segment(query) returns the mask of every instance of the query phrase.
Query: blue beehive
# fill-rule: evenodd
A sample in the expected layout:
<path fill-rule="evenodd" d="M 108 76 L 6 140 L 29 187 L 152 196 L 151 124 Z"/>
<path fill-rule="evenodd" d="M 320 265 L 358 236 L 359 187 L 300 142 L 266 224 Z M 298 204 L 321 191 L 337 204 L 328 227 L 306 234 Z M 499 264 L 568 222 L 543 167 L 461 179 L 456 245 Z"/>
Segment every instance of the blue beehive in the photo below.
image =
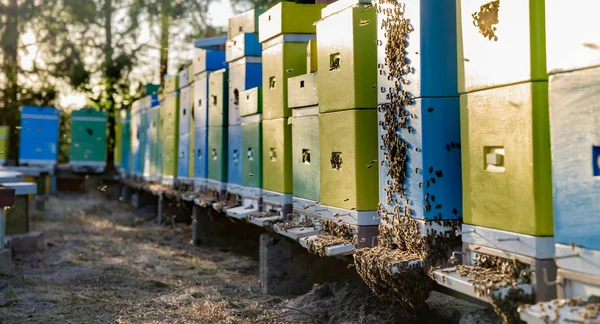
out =
<path fill-rule="evenodd" d="M 195 138 L 194 141 L 194 173 L 193 177 L 197 180 L 207 178 L 207 171 L 208 167 L 207 163 L 208 137 L 208 128 L 204 127 L 200 128 L 195 128 L 194 133 Z"/>
<path fill-rule="evenodd" d="M 231 62 L 243 57 L 250 57 L 254 56 L 258 57 L 262 56 L 262 46 L 258 39 L 257 34 L 253 33 L 245 33 L 237 36 L 227 41 L 226 46 L 226 58 L 227 62 Z"/>
<path fill-rule="evenodd" d="M 550 78 L 549 89 L 551 133 L 552 168 L 554 212 L 555 243 L 569 245 L 573 244 L 588 249 L 600 250 L 600 177 L 600 110 L 597 105 L 600 100 L 600 67 L 555 75 Z"/>
<path fill-rule="evenodd" d="M 242 125 L 236 126 L 229 126 L 228 129 L 228 158 L 227 156 L 228 162 L 228 183 L 233 184 L 242 184 L 242 162 L 241 158 L 242 146 Z"/>
<path fill-rule="evenodd" d="M 239 106 L 240 98 L 240 93 L 251 88 L 260 87 L 262 83 L 262 66 L 260 57 L 244 57 L 230 63 L 228 91 L 229 91 L 228 120 L 228 125 L 240 125 L 241 123 Z"/>
<path fill-rule="evenodd" d="M 200 127 L 204 128 L 208 126 L 208 89 L 209 85 L 208 82 L 208 78 L 211 72 L 210 71 L 206 71 L 195 75 L 195 80 L 193 84 L 194 90 L 193 96 L 194 100 L 193 111 L 194 128 L 198 128 Z"/>
<path fill-rule="evenodd" d="M 188 178 L 188 174 L 189 172 L 188 168 L 189 164 L 189 138 L 190 134 L 188 133 L 179 135 L 178 150 L 178 158 L 177 177 L 184 178 Z"/>
<path fill-rule="evenodd" d="M 199 50 L 197 55 L 194 59 L 193 64 L 193 70 L 195 74 L 198 74 L 205 71 L 213 71 L 218 70 L 223 68 L 227 68 L 227 64 L 224 51 L 204 50 Z"/>
<path fill-rule="evenodd" d="M 20 135 L 21 139 L 19 151 L 19 159 L 21 164 L 38 165 L 52 165 L 56 163 L 58 151 L 59 123 L 60 112 L 55 107 L 43 107 L 23 106 L 21 109 L 21 130 Z"/>
<path fill-rule="evenodd" d="M 459 97 L 431 98 L 416 99 L 413 104 L 405 106 L 411 117 L 410 128 L 400 128 L 399 137 L 408 143 L 406 150 L 407 160 L 405 168 L 406 176 L 404 191 L 407 197 L 394 196 L 402 208 L 407 207 L 410 211 L 409 215 L 415 218 L 431 220 L 438 219 L 458 219 L 462 217 L 460 126 Z M 385 189 L 391 179 L 388 175 L 388 162 L 383 150 L 379 150 L 379 161 L 385 161 L 380 167 L 380 202 L 392 212 L 394 206 L 388 205 Z M 385 136 L 387 131 L 379 126 L 380 145 L 384 145 L 381 136 Z M 379 120 L 384 120 L 384 112 L 379 112 Z"/>

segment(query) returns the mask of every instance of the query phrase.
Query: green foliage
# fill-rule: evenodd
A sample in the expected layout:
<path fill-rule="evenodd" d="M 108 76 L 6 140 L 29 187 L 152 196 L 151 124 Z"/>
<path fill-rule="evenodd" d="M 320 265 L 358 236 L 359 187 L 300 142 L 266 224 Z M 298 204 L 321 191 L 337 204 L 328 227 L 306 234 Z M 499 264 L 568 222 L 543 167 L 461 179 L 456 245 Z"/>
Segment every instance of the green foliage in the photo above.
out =
<path fill-rule="evenodd" d="M 69 158 L 71 139 L 71 111 L 61 111 L 59 129 L 59 144 L 58 159 L 58 163 L 69 163 Z"/>

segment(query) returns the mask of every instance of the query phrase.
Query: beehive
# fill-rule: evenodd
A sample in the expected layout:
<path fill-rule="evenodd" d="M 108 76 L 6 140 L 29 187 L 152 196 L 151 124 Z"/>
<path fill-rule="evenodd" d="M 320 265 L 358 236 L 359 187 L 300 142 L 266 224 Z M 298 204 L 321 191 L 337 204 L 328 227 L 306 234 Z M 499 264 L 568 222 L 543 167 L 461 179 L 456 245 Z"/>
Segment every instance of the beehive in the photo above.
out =
<path fill-rule="evenodd" d="M 178 158 L 179 140 L 179 136 L 167 135 L 161 137 L 163 141 L 163 155 L 162 162 L 163 160 L 162 169 L 162 173 L 163 177 L 173 177 L 177 176 L 179 159 Z"/>
<path fill-rule="evenodd" d="M 54 107 L 43 107 L 23 106 L 21 109 L 21 123 L 19 153 L 19 160 L 20 164 L 39 165 L 55 164 L 57 160 L 58 150 L 59 124 L 59 116 L 60 112 Z"/>
<path fill-rule="evenodd" d="M 262 66 L 263 103 L 263 117 L 265 120 L 282 118 L 292 116 L 288 108 L 287 87 L 287 79 L 296 76 L 306 74 L 306 48 L 308 40 L 314 39 L 314 35 L 308 35 L 281 35 L 267 42 L 263 43 L 263 61 L 269 63 Z"/>
<path fill-rule="evenodd" d="M 176 174 L 178 178 L 188 178 L 189 166 L 189 150 L 190 146 L 189 144 L 190 138 L 190 133 L 184 134 L 179 134 L 178 144 L 177 157 L 178 161 L 177 166 L 177 174 Z"/>
<path fill-rule="evenodd" d="M 4 229 L 6 235 L 11 235 L 24 234 L 29 232 L 30 228 L 29 224 L 30 212 L 28 197 L 31 195 L 35 195 L 36 191 L 36 183 L 19 182 L 14 183 L 7 183 L 6 186 L 15 189 L 15 203 L 13 207 L 6 210 Z"/>
<path fill-rule="evenodd" d="M 206 179 L 208 176 L 207 172 L 208 168 L 208 128 L 196 128 L 194 131 L 194 148 L 193 152 L 192 157 L 194 161 L 194 168 L 193 177 L 196 179 Z"/>
<path fill-rule="evenodd" d="M 179 120 L 179 92 L 173 92 L 165 95 L 164 105 L 161 109 L 161 129 L 160 131 L 163 137 L 166 136 L 177 136 L 179 133 L 179 126 L 178 128 Z"/>
<path fill-rule="evenodd" d="M 0 165 L 4 163 L 6 159 L 8 153 L 9 133 L 9 126 L 0 126 Z"/>
<path fill-rule="evenodd" d="M 550 78 L 549 89 L 551 134 L 552 168 L 554 199 L 554 216 L 555 242 L 566 245 L 574 243 L 578 246 L 590 249 L 600 250 L 600 217 L 600 205 L 597 200 L 600 195 L 599 179 L 600 175 L 600 110 L 598 106 L 600 95 L 598 79 L 600 81 L 600 67 L 555 75 Z"/>
<path fill-rule="evenodd" d="M 411 97 L 416 98 L 438 96 L 458 96 L 457 87 L 457 58 L 456 1 L 418 0 L 412 0 L 403 2 L 378 4 L 380 11 L 377 15 L 377 61 L 378 65 L 377 82 L 378 104 L 389 103 L 390 88 L 394 89 L 396 81 L 390 73 L 386 58 L 388 52 L 399 60 L 406 59 L 408 64 L 402 67 L 410 67 L 410 71 L 399 72 L 407 83 L 400 83 L 401 89 L 409 93 Z M 388 33 L 401 34 L 396 36 L 408 37 L 410 41 L 400 44 L 398 37 L 388 44 Z M 389 10 L 398 9 L 402 7 L 402 13 L 395 15 L 388 15 Z M 395 50 L 404 49 L 404 56 L 399 58 Z M 409 23 L 412 29 L 406 30 L 401 28 Z"/>
<path fill-rule="evenodd" d="M 245 33 L 237 36 L 233 38 L 228 40 L 226 44 L 226 58 L 227 62 L 232 62 L 238 59 L 245 57 L 260 57 L 262 54 L 262 47 L 260 43 L 256 34 L 252 33 Z"/>
<path fill-rule="evenodd" d="M 162 177 L 163 171 L 163 166 L 164 144 L 164 140 L 165 134 L 164 136 L 163 129 L 164 119 L 163 114 L 165 110 L 165 99 L 164 95 L 159 95 L 159 99 L 160 103 L 158 113 L 157 122 L 158 120 L 157 137 L 156 170 L 156 174 L 155 176 L 159 178 Z"/>
<path fill-rule="evenodd" d="M 70 163 L 73 165 L 96 166 L 105 166 L 106 162 L 106 158 L 107 118 L 106 113 L 90 108 L 73 111 L 71 118 L 71 132 Z"/>
<path fill-rule="evenodd" d="M 194 89 L 194 93 L 193 97 L 194 103 L 193 107 L 194 111 L 193 115 L 194 117 L 194 128 L 202 127 L 204 128 L 208 126 L 208 77 L 211 72 L 209 71 L 205 71 L 195 76 L 195 80 L 193 85 Z"/>
<path fill-rule="evenodd" d="M 153 96 L 157 101 L 157 96 L 149 95 L 142 98 L 142 109 L 139 113 L 140 127 L 135 135 L 139 138 L 139 143 L 140 147 L 139 149 L 140 163 L 139 161 L 140 168 L 137 174 L 140 175 L 144 175 L 148 172 L 146 168 L 149 155 L 149 145 L 148 140 L 149 126 L 150 120 L 148 112 L 153 106 Z M 130 164 L 133 163 L 130 159 Z M 131 121 L 130 124 L 131 127 Z"/>
<path fill-rule="evenodd" d="M 372 5 L 367 6 L 363 4 L 355 3 L 351 6 L 334 11 L 340 5 L 336 2 L 323 9 L 323 19 L 317 22 L 318 56 L 319 104 L 320 113 L 352 109 L 377 108 L 377 49 L 376 40 L 377 36 L 376 11 Z"/>
<path fill-rule="evenodd" d="M 461 139 L 463 190 L 463 222 L 467 224 L 537 236 L 551 236 L 553 231 L 550 152 L 548 110 L 548 82 L 529 82 L 461 95 Z"/>
<path fill-rule="evenodd" d="M 190 70 L 189 67 L 185 67 L 187 68 L 183 68 L 178 74 L 178 85 L 177 90 L 184 88 L 189 85 L 190 82 L 189 77 Z"/>
<path fill-rule="evenodd" d="M 400 117 L 395 110 L 383 110 L 378 113 L 379 122 L 384 122 L 385 127 L 379 126 L 379 151 L 378 162 L 373 167 L 379 166 L 379 200 L 390 212 L 394 212 L 394 207 L 408 208 L 411 212 L 406 214 L 420 220 L 445 220 L 460 219 L 463 213 L 462 208 L 460 124 L 460 106 L 458 97 L 446 97 L 444 98 L 429 98 L 415 99 L 412 104 L 404 106 L 408 117 Z M 406 127 L 399 127 L 402 118 L 406 118 L 410 121 Z M 400 182 L 404 187 L 394 185 L 394 179 L 403 179 L 403 173 L 407 176 Z M 391 200 L 387 199 L 386 189 L 394 194 Z M 407 147 L 402 151 L 403 142 Z M 394 174 L 393 179 L 388 173 Z"/>
<path fill-rule="evenodd" d="M 164 81 L 164 85 L 163 89 L 165 94 L 169 94 L 175 92 L 180 89 L 179 84 L 179 75 L 173 75 L 171 76 L 166 76 Z"/>
<path fill-rule="evenodd" d="M 149 166 L 148 171 L 149 175 L 153 177 L 158 175 L 158 159 L 159 153 L 158 142 L 159 136 L 160 114 L 160 102 L 157 106 L 153 106 L 149 112 L 149 136 L 148 140 L 149 144 Z"/>
<path fill-rule="evenodd" d="M 193 62 L 193 72 L 197 75 L 203 72 L 210 71 L 214 71 L 222 69 L 227 67 L 227 64 L 224 51 L 204 50 L 199 50 Z"/>
<path fill-rule="evenodd" d="M 314 23 L 321 18 L 321 10 L 325 5 L 305 4 L 301 4 L 290 2 L 280 2 L 259 16 L 259 40 L 261 43 L 281 34 L 315 34 L 315 28 Z"/>
<path fill-rule="evenodd" d="M 288 104 L 290 108 L 295 108 L 317 106 L 319 102 L 318 100 L 317 81 L 317 73 L 310 73 L 291 78 L 288 79 Z"/>
<path fill-rule="evenodd" d="M 228 98 L 229 100 L 228 125 L 240 125 L 240 93 L 248 89 L 259 87 L 261 86 L 262 78 L 262 66 L 260 58 L 252 57 L 245 57 L 230 63 L 229 78 L 229 85 L 228 83 L 229 93 Z"/>
<path fill-rule="evenodd" d="M 262 122 L 260 121 L 249 123 L 242 123 L 242 183 L 245 187 L 262 188 L 263 179 L 262 174 Z"/>
<path fill-rule="evenodd" d="M 181 135 L 190 133 L 190 127 L 194 128 L 193 121 L 194 116 L 193 113 L 193 97 L 192 99 L 194 87 L 193 84 L 185 87 L 180 90 L 179 103 L 179 134 Z"/>
<path fill-rule="evenodd" d="M 143 174 L 145 178 L 150 177 L 152 173 L 152 168 L 154 165 L 154 157 L 156 153 L 155 144 L 156 146 L 156 120 L 153 121 L 153 111 L 159 108 L 159 104 L 157 95 L 151 95 L 146 97 L 149 104 L 148 109 L 143 114 L 142 118 L 145 122 L 143 124 L 145 128 L 140 130 L 141 138 L 143 138 L 143 153 L 144 151 L 142 166 Z M 154 121 L 154 127 L 152 124 Z"/>
<path fill-rule="evenodd" d="M 130 110 L 120 110 L 115 127 L 116 138 L 115 145 L 115 156 L 114 160 L 116 166 L 125 170 L 128 170 L 129 164 L 129 151 L 131 135 L 130 130 Z"/>
<path fill-rule="evenodd" d="M 188 159 L 187 164 L 188 168 L 187 172 L 188 174 L 188 178 L 193 178 L 194 176 L 195 164 L 194 152 L 195 148 L 195 128 L 190 129 L 189 138 L 187 150 L 187 155 Z"/>
<path fill-rule="evenodd" d="M 460 0 L 459 16 L 458 53 L 458 87 L 460 93 L 468 92 L 532 80 L 547 80 L 546 67 L 545 24 L 544 0 L 505 1 L 495 0 Z"/>
<path fill-rule="evenodd" d="M 288 123 L 288 118 L 280 118 L 271 120 L 263 120 L 262 125 L 263 132 L 262 141 L 262 154 L 263 166 L 262 170 L 263 180 L 263 189 L 284 194 L 291 194 L 293 190 L 292 162 L 291 127 Z"/>
<path fill-rule="evenodd" d="M 363 110 L 350 110 L 323 114 L 319 114 L 320 160 L 320 187 L 321 205 L 335 207 L 348 210 L 365 211 L 377 209 L 378 199 L 378 172 L 373 163 L 377 163 L 377 111 L 369 109 Z"/>
<path fill-rule="evenodd" d="M 209 86 L 208 93 L 208 126 L 226 126 L 228 123 L 228 79 L 229 75 L 228 70 L 222 69 L 211 73 L 208 77 Z"/>
<path fill-rule="evenodd" d="M 262 113 L 262 87 L 256 87 L 245 91 L 240 92 L 240 116 L 248 116 L 256 114 Z"/>
<path fill-rule="evenodd" d="M 313 39 L 308 41 L 307 50 L 307 73 L 317 72 L 318 68 L 318 51 L 317 40 Z"/>
<path fill-rule="evenodd" d="M 547 72 L 552 73 L 563 71 L 567 71 L 600 65 L 600 35 L 596 32 L 600 27 L 600 23 L 594 14 L 600 10 L 600 2 L 592 0 L 583 0 L 575 2 L 564 0 L 546 0 L 545 5 L 547 64 Z"/>
<path fill-rule="evenodd" d="M 223 182 L 227 182 L 227 144 L 228 138 L 227 127 L 208 127 L 208 169 L 207 174 L 209 179 Z"/>
<path fill-rule="evenodd" d="M 309 116 L 294 117 L 292 127 L 292 135 L 293 183 L 293 196 L 316 201 L 320 200 L 320 161 L 319 138 L 319 118 L 317 114 Z"/>
<path fill-rule="evenodd" d="M 227 182 L 231 184 L 242 184 L 242 128 L 241 124 L 236 126 L 228 126 L 228 135 L 227 158 L 228 165 L 227 166 L 228 173 Z"/>
<path fill-rule="evenodd" d="M 133 174 L 137 173 L 141 168 L 142 159 L 141 152 L 141 144 L 140 133 L 143 128 L 141 121 L 143 112 L 143 100 L 139 99 L 132 103 L 132 111 L 130 133 L 130 137 L 131 141 L 130 145 L 131 149 L 131 159 L 132 163 L 128 166 L 128 171 Z"/>
<path fill-rule="evenodd" d="M 259 17 L 264 11 L 264 9 L 255 8 L 255 9 L 250 10 L 232 17 L 228 21 L 228 39 L 232 39 L 241 34 L 246 33 L 258 33 L 259 29 L 259 25 L 258 21 Z"/>

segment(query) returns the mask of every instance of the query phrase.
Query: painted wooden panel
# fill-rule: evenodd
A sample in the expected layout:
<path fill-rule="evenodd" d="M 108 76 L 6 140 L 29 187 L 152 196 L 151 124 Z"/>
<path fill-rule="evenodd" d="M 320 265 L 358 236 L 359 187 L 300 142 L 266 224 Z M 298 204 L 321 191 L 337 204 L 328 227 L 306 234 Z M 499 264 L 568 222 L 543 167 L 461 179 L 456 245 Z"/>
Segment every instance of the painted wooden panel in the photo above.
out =
<path fill-rule="evenodd" d="M 195 128 L 208 126 L 208 90 L 209 86 L 208 79 L 210 72 L 203 72 L 195 76 L 194 87 L 194 92 L 193 97 L 194 103 L 193 107 L 194 111 L 194 126 Z"/>
<path fill-rule="evenodd" d="M 227 146 L 228 136 L 227 127 L 208 127 L 208 170 L 207 174 L 209 179 L 225 182 L 227 181 Z"/>
<path fill-rule="evenodd" d="M 593 0 L 580 0 L 575 2 L 567 0 L 545 0 L 546 26 L 547 66 L 548 73 L 555 73 L 561 71 L 570 71 L 600 65 L 600 35 L 597 31 L 600 27 L 600 22 L 595 15 L 600 9 L 600 2 Z"/>
<path fill-rule="evenodd" d="M 555 242 L 567 245 L 573 243 L 584 248 L 600 250 L 600 85 L 600 67 L 573 72 L 557 74 L 551 77 L 549 83 L 549 97 L 551 124 L 552 166 L 554 203 Z"/>
<path fill-rule="evenodd" d="M 461 141 L 463 188 L 463 222 L 468 224 L 536 236 L 553 236 L 549 119 L 548 112 L 548 82 L 529 82 L 461 95 Z"/>
<path fill-rule="evenodd" d="M 259 16 L 259 41 L 263 42 L 281 34 L 315 34 L 315 28 L 314 23 L 321 18 L 321 10 L 326 5 L 306 4 L 300 4 L 292 2 L 280 2 Z"/>
<path fill-rule="evenodd" d="M 21 109 L 21 122 L 20 139 L 41 139 L 58 141 L 60 111 L 53 107 L 45 107 L 23 106 Z"/>
<path fill-rule="evenodd" d="M 164 81 L 164 93 L 167 94 L 175 92 L 180 89 L 179 82 L 179 75 L 170 75 L 172 76 L 167 76 Z"/>
<path fill-rule="evenodd" d="M 377 37 L 376 10 L 372 5 L 367 9 L 363 6 L 354 6 L 343 10 L 335 14 L 321 20 L 317 23 L 318 53 L 318 76 L 319 109 L 320 113 L 353 109 L 377 108 L 377 48 L 376 41 Z"/>
<path fill-rule="evenodd" d="M 178 159 L 179 137 L 171 135 L 163 136 L 163 148 L 164 146 L 163 155 L 163 163 L 162 176 L 177 176 L 179 159 Z"/>
<path fill-rule="evenodd" d="M 293 164 L 293 196 L 316 201 L 320 200 L 320 171 L 319 126 L 319 117 L 315 114 L 314 116 L 298 117 L 293 117 L 292 130 L 292 142 L 293 148 L 292 152 Z"/>
<path fill-rule="evenodd" d="M 291 125 L 289 125 L 287 117 L 271 120 L 263 120 L 263 141 L 262 146 L 263 174 L 263 189 L 285 194 L 291 194 L 293 190 L 292 163 L 292 150 Z"/>
<path fill-rule="evenodd" d="M 72 142 L 85 141 L 94 141 L 101 142 L 106 141 L 107 133 L 107 115 L 103 112 L 97 111 L 90 108 L 86 108 L 72 112 L 71 125 L 71 136 Z"/>
<path fill-rule="evenodd" d="M 70 162 L 75 163 L 89 162 L 96 163 L 105 163 L 106 157 L 106 142 L 96 142 L 98 141 L 88 142 L 82 141 L 75 143 L 71 146 L 70 157 Z"/>
<path fill-rule="evenodd" d="M 262 122 L 248 123 L 242 125 L 242 184 L 247 187 L 262 188 L 262 169 L 263 165 L 262 158 Z"/>
<path fill-rule="evenodd" d="M 30 139 L 21 142 L 19 157 L 20 164 L 27 164 L 31 165 L 40 164 L 56 164 L 58 153 L 58 146 L 55 141 L 40 139 Z M 77 142 L 77 145 L 79 145 L 86 142 Z"/>
<path fill-rule="evenodd" d="M 404 19 L 409 20 L 412 28 L 408 35 L 409 40 L 405 44 L 405 57 L 410 63 L 411 71 L 402 78 L 408 82 L 401 84 L 401 89 L 407 92 L 414 98 L 437 96 L 457 96 L 457 61 L 456 1 L 420 0 L 408 0 L 397 4 L 403 8 L 403 14 L 394 19 L 386 14 L 386 9 L 394 9 L 395 6 L 388 4 L 379 5 L 382 11 L 377 14 L 377 61 L 379 70 L 377 74 L 378 94 L 378 104 L 389 102 L 388 96 L 390 88 L 395 88 L 396 80 L 389 75 L 389 68 L 386 62 L 386 49 L 388 28 L 383 27 L 385 21 L 398 19 L 398 23 Z M 387 90 L 384 92 L 380 91 L 383 86 Z M 390 50 L 394 50 L 397 46 L 391 46 Z"/>
<path fill-rule="evenodd" d="M 6 159 L 8 153 L 9 145 L 9 126 L 0 126 L 0 164 L 4 163 Z"/>
<path fill-rule="evenodd" d="M 192 121 L 192 105 L 193 85 L 181 88 L 179 99 L 179 134 L 189 134 L 190 130 L 190 124 Z"/>
<path fill-rule="evenodd" d="M 228 23 L 228 39 L 232 39 L 235 37 L 244 33 L 254 33 L 258 34 L 259 30 L 259 24 L 258 19 L 260 15 L 264 12 L 264 9 L 257 8 L 244 12 L 229 18 Z"/>
<path fill-rule="evenodd" d="M 547 80 L 546 65 L 545 24 L 544 0 L 460 0 L 458 12 L 460 18 L 458 47 L 459 78 L 458 82 L 459 92 L 463 93 L 526 81 L 534 80 Z"/>
<path fill-rule="evenodd" d="M 199 49 L 197 55 L 194 59 L 193 64 L 193 70 L 196 75 L 208 71 L 214 71 L 222 69 L 227 68 L 227 64 L 224 51 L 207 50 Z"/>
<path fill-rule="evenodd" d="M 262 54 L 262 46 L 258 40 L 257 34 L 251 33 L 245 33 L 237 36 L 233 38 L 228 40 L 226 44 L 226 58 L 227 62 L 232 62 L 238 59 L 245 57 L 260 57 Z"/>
<path fill-rule="evenodd" d="M 291 108 L 313 106 L 318 106 L 317 75 L 315 72 L 289 78 L 288 81 L 288 106 Z"/>
<path fill-rule="evenodd" d="M 387 152 L 382 137 L 388 132 L 379 126 L 379 146 L 385 148 L 379 150 L 379 201 L 392 213 L 395 206 L 412 210 L 410 214 L 413 218 L 430 220 L 439 219 L 446 220 L 462 218 L 461 155 L 460 132 L 460 106 L 458 97 L 447 98 L 429 98 L 415 99 L 413 104 L 406 106 L 409 116 L 409 128 L 401 128 L 398 132 L 398 137 L 407 142 L 409 148 L 405 150 L 407 158 L 405 187 L 404 191 L 405 197 L 401 198 L 399 194 L 394 194 L 391 205 L 387 203 L 387 195 L 385 189 L 388 185 L 388 181 L 394 181 L 388 175 L 389 163 L 383 152 Z M 379 112 L 379 121 L 385 121 L 385 112 Z"/>
<path fill-rule="evenodd" d="M 228 90 L 229 92 L 228 97 L 229 101 L 228 106 L 228 125 L 240 125 L 240 110 L 241 92 L 253 88 L 261 86 L 262 80 L 262 66 L 260 58 L 250 57 L 245 57 L 230 63 Z"/>
<path fill-rule="evenodd" d="M 186 134 L 181 134 L 178 139 L 177 160 L 178 158 L 177 167 L 177 174 L 176 172 L 177 177 L 181 177 L 186 178 L 188 177 L 189 165 L 189 146 L 190 134 L 188 133 Z"/>
<path fill-rule="evenodd" d="M 208 128 L 196 128 L 194 131 L 194 148 L 193 152 L 194 166 L 194 170 L 193 177 L 199 179 L 203 179 L 207 178 L 208 162 Z"/>
<path fill-rule="evenodd" d="M 5 235 L 11 235 L 24 234 L 29 232 L 29 212 L 28 195 L 19 195 L 15 197 L 15 205 L 11 208 L 6 210 L 5 219 Z"/>
<path fill-rule="evenodd" d="M 315 39 L 311 39 L 313 40 L 309 40 L 307 47 L 307 73 L 317 72 L 318 68 L 318 51 L 317 40 Z"/>
<path fill-rule="evenodd" d="M 245 91 L 240 92 L 240 116 L 248 116 L 260 113 L 262 112 L 262 87 L 256 87 Z"/>
<path fill-rule="evenodd" d="M 163 137 L 166 136 L 177 136 L 179 133 L 179 102 L 180 104 L 179 96 L 180 98 L 179 92 L 174 92 L 166 95 L 163 108 L 161 106 L 161 129 L 160 131 Z"/>
<path fill-rule="evenodd" d="M 234 184 L 242 184 L 242 160 L 243 156 L 242 151 L 242 128 L 241 124 L 236 126 L 228 126 L 228 139 L 227 156 L 228 166 L 227 164 L 228 173 L 227 182 Z"/>
<path fill-rule="evenodd" d="M 208 95 L 208 126 L 227 126 L 228 122 L 228 82 L 229 74 L 227 69 L 223 69 L 210 73 L 208 80 L 209 84 Z"/>
<path fill-rule="evenodd" d="M 377 111 L 369 108 L 364 110 L 350 110 L 328 113 L 319 115 L 320 161 L 320 188 L 321 204 L 348 210 L 364 211 L 377 209 L 378 201 L 378 172 L 376 167 L 378 151 L 377 142 Z"/>

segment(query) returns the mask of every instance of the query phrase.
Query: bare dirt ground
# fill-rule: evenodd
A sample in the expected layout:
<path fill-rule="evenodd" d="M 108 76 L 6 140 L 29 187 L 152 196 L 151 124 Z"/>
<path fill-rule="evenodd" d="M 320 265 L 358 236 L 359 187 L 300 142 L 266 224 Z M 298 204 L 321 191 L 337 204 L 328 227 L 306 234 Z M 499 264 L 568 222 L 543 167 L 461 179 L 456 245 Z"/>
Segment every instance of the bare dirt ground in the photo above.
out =
<path fill-rule="evenodd" d="M 118 201 L 107 200 L 97 193 L 83 194 L 62 194 L 50 198 L 43 213 L 37 213 L 33 226 L 35 231 L 43 231 L 48 243 L 48 250 L 33 255 L 17 256 L 14 262 L 14 275 L 0 277 L 0 323 L 229 323 L 286 322 L 363 323 L 408 322 L 444 323 L 461 321 L 456 309 L 480 312 L 480 308 L 466 304 L 462 301 L 437 295 L 432 296 L 427 315 L 417 320 L 399 305 L 389 301 L 383 301 L 372 295 L 364 285 L 355 282 L 320 285 L 305 295 L 291 300 L 262 294 L 258 280 L 258 261 L 223 247 L 190 246 L 191 228 L 182 224 L 174 228 L 157 226 Z"/>

